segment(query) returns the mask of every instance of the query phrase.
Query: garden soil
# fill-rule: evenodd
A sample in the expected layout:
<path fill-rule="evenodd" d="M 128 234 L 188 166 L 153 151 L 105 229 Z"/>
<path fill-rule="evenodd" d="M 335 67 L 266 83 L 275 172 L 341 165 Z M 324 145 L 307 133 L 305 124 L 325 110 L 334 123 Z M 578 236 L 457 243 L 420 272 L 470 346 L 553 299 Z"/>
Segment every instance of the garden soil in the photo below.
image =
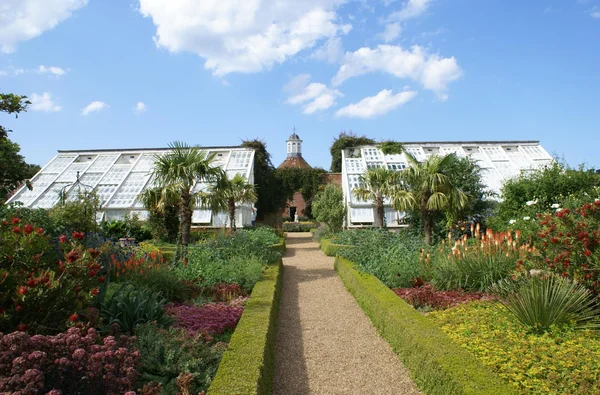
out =
<path fill-rule="evenodd" d="M 406 369 L 385 340 L 381 338 L 351 294 L 347 292 L 333 267 L 333 258 L 325 256 L 320 250 L 318 244 L 312 241 L 310 233 L 289 233 L 286 241 L 287 252 L 284 258 L 283 286 L 276 343 L 275 370 L 273 393 L 282 395 L 301 394 L 420 394 Z"/>

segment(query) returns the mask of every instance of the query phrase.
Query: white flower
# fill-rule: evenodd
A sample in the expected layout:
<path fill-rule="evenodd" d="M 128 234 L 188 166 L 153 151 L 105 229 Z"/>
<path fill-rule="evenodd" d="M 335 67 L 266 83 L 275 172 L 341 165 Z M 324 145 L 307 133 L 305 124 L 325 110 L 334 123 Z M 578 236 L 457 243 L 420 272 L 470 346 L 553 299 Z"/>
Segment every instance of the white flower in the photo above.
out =
<path fill-rule="evenodd" d="M 525 216 L 524 218 L 523 216 L 523 220 L 527 221 L 531 219 L 529 216 Z"/>
<path fill-rule="evenodd" d="M 563 210 L 561 209 L 563 208 L 560 208 L 556 209 L 556 211 L 557 213 Z"/>
<path fill-rule="evenodd" d="M 555 209 L 560 208 L 560 204 L 556 203 L 554 204 L 553 205 L 552 203 L 551 208 Z"/>
<path fill-rule="evenodd" d="M 600 199 L 598 198 L 596 198 L 595 201 L 596 202 L 600 201 Z"/>
<path fill-rule="evenodd" d="M 527 201 L 526 204 L 527 206 L 531 206 L 537 204 L 538 202 L 537 198 L 536 200 Z"/>
<path fill-rule="evenodd" d="M 510 226 L 511 225 L 513 224 L 516 223 L 516 220 L 512 219 L 509 221 Z"/>

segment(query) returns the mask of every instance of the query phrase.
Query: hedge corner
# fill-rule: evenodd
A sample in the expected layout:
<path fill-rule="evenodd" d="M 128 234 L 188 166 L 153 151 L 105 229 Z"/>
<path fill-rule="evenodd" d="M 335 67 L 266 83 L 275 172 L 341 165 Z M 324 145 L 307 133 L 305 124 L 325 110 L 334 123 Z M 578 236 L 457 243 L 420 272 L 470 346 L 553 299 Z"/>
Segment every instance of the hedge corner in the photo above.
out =
<path fill-rule="evenodd" d="M 419 388 L 427 394 L 452 395 L 494 395 L 517 394 L 516 390 L 504 382 L 471 354 L 452 341 L 446 334 L 425 316 L 406 303 L 374 276 L 357 271 L 351 262 L 338 256 L 335 261 L 335 268 L 345 286 L 358 302 L 384 339 L 386 339 L 400 359 L 410 371 L 411 376 Z"/>
<path fill-rule="evenodd" d="M 255 285 L 247 302 L 242 316 L 232 336 L 231 340 L 218 368 L 216 375 L 208 390 L 208 395 L 225 394 L 241 394 L 258 395 L 271 394 L 274 369 L 275 338 L 276 336 L 283 267 L 281 262 L 269 266 L 265 272 L 264 278 Z"/>
<path fill-rule="evenodd" d="M 335 244 L 329 239 L 321 239 L 320 243 L 320 247 L 323 252 L 328 256 L 337 256 L 337 255 L 342 249 L 347 248 L 351 248 L 352 246 L 345 245 Z"/>

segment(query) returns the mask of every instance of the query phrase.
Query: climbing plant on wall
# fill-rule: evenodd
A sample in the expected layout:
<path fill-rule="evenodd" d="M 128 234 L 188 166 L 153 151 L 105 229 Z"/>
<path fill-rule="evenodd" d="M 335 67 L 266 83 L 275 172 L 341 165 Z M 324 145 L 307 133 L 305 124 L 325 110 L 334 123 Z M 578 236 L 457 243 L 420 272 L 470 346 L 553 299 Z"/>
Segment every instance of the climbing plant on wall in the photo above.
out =
<path fill-rule="evenodd" d="M 313 197 L 316 195 L 324 181 L 322 176 L 327 172 L 321 168 L 282 168 L 276 170 L 275 173 L 281 187 L 281 192 L 285 197 L 285 201 L 292 199 L 295 192 L 300 192 L 306 204 L 305 215 L 310 216 L 310 208 Z"/>
<path fill-rule="evenodd" d="M 339 135 L 333 142 L 330 148 L 331 158 L 330 172 L 342 172 L 342 157 L 341 152 L 343 149 L 357 147 L 363 145 L 374 145 L 376 142 L 372 139 L 365 136 L 356 136 L 355 133 L 342 131 Z"/>

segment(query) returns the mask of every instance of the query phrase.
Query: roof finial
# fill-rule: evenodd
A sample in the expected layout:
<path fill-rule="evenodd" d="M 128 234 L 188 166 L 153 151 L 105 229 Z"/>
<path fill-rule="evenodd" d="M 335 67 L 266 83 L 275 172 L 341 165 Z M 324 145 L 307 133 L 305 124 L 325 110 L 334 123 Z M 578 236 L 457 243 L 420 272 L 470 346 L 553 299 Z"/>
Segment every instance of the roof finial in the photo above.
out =
<path fill-rule="evenodd" d="M 296 133 L 296 129 L 294 125 L 293 130 L 294 135 Z"/>

